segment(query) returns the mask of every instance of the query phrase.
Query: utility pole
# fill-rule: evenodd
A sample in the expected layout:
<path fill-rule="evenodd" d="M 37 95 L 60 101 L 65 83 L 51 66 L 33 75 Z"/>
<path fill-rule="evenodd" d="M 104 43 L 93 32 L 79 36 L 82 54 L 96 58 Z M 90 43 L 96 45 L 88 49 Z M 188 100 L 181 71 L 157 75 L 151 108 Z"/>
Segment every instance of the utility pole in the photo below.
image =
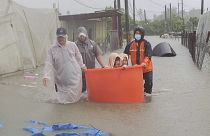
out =
<path fill-rule="evenodd" d="M 184 12 L 183 14 L 184 10 L 183 5 L 183 0 L 182 0 L 181 4 L 182 2 L 182 15 L 183 27 L 183 32 L 184 30 L 184 14 L 183 16 Z"/>
<path fill-rule="evenodd" d="M 182 3 L 182 19 L 184 22 L 183 12 L 184 8 L 183 10 L 183 0 L 182 0 L 181 5 Z"/>
<path fill-rule="evenodd" d="M 121 48 L 123 44 L 122 43 L 122 32 L 121 19 L 121 15 L 118 15 L 118 33 L 120 46 Z M 121 9 L 121 5 L 120 0 L 117 0 L 117 6 L 119 12 Z"/>
<path fill-rule="evenodd" d="M 129 16 L 128 4 L 128 0 L 125 0 L 125 26 L 126 34 L 126 38 L 127 44 L 130 42 L 129 37 L 129 20 L 128 16 Z"/>
<path fill-rule="evenodd" d="M 166 30 L 167 18 L 167 13 L 166 4 L 165 7 L 165 32 L 168 30 Z"/>
<path fill-rule="evenodd" d="M 114 9 L 116 9 L 116 0 L 114 0 Z"/>
<path fill-rule="evenodd" d="M 147 23 L 146 10 L 144 8 L 144 14 L 145 22 Z"/>
<path fill-rule="evenodd" d="M 117 17 L 118 16 L 114 15 L 112 17 L 112 30 L 117 30 Z M 116 0 L 114 0 L 114 7 L 115 11 L 117 6 L 116 5 Z"/>
<path fill-rule="evenodd" d="M 135 29 L 136 22 L 135 17 L 135 0 L 133 0 L 133 22 L 134 20 L 133 25 Z"/>
<path fill-rule="evenodd" d="M 53 3 L 53 9 L 56 9 L 56 3 Z"/>
<path fill-rule="evenodd" d="M 172 19 L 171 6 L 171 2 L 170 4 L 170 31 L 174 30 L 172 28 Z"/>
<path fill-rule="evenodd" d="M 178 2 L 178 17 L 179 15 L 179 0 Z"/>
<path fill-rule="evenodd" d="M 60 5 L 59 0 L 58 1 L 58 13 L 60 16 Z"/>
<path fill-rule="evenodd" d="M 204 0 L 201 0 L 201 16 L 203 14 L 204 10 Z"/>
<path fill-rule="evenodd" d="M 121 5 L 120 0 L 117 0 L 117 6 L 119 10 L 121 9 Z"/>

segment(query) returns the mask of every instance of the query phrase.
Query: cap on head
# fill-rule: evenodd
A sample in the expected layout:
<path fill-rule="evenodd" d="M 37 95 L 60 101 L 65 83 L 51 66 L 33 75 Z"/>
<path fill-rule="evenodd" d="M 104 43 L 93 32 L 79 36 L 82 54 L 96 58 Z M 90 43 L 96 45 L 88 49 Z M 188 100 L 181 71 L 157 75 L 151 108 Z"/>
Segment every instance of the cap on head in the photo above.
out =
<path fill-rule="evenodd" d="M 78 36 L 79 38 L 82 34 L 84 37 L 88 37 L 88 35 L 87 31 L 85 27 L 81 26 L 82 27 L 79 27 L 77 31 Z"/>
<path fill-rule="evenodd" d="M 82 36 L 87 37 L 87 35 L 86 34 L 81 32 L 80 34 L 79 32 L 79 37 Z"/>
<path fill-rule="evenodd" d="M 136 27 L 134 30 L 134 35 L 137 31 L 141 32 L 142 35 L 145 35 L 145 29 L 142 27 Z"/>
<path fill-rule="evenodd" d="M 58 38 L 59 37 L 61 37 L 59 36 L 65 37 L 67 33 L 65 28 L 60 27 L 62 28 L 57 28 L 56 34 Z"/>

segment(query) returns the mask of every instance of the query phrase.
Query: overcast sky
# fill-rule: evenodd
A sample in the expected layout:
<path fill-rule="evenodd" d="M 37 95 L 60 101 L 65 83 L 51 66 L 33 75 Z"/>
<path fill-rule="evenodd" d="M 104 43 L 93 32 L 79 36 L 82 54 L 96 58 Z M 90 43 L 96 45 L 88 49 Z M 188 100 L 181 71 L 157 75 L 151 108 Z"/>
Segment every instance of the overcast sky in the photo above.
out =
<path fill-rule="evenodd" d="M 106 8 L 104 7 L 108 7 L 112 6 L 113 7 L 114 0 L 18 0 L 14 0 L 18 3 L 27 7 L 36 8 L 52 8 L 54 3 L 58 4 L 58 1 L 59 1 L 59 7 L 60 11 L 62 14 L 66 14 L 68 10 L 71 13 L 69 14 L 89 13 L 99 10 L 102 10 Z M 147 17 L 151 19 L 155 13 L 157 15 L 164 11 L 164 7 L 166 4 L 169 8 L 170 1 L 172 5 L 172 7 L 178 7 L 178 3 L 182 3 L 181 2 L 181 0 L 136 0 L 136 9 L 145 9 L 146 11 Z M 200 9 L 201 5 L 201 0 L 183 0 L 184 4 L 184 10 L 187 11 L 194 8 L 196 9 Z M 210 0 L 204 0 L 204 9 L 207 10 L 207 7 L 210 11 Z M 130 13 L 132 16 L 132 4 L 133 0 L 128 0 L 129 2 Z M 124 8 L 124 0 L 121 0 L 121 7 Z M 181 8 L 181 4 L 180 5 L 180 10 Z M 136 18 L 138 19 L 138 15 Z"/>

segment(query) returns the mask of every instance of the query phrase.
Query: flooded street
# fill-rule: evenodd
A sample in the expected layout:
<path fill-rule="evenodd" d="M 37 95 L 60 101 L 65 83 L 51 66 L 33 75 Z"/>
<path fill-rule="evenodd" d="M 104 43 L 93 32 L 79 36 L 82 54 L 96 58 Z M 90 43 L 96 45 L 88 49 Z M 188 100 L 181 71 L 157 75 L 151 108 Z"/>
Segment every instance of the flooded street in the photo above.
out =
<path fill-rule="evenodd" d="M 69 104 L 65 105 L 42 102 L 42 99 L 47 98 L 46 91 L 41 82 L 42 72 L 42 67 L 33 72 L 34 76 L 30 77 L 24 76 L 22 72 L 16 74 L 16 75 L 3 78 L 0 78 L 0 123 L 3 124 L 3 128 L 0 128 L 0 136 L 30 136 L 30 133 L 25 132 L 21 129 L 27 126 L 27 121 L 32 120 L 37 120 L 51 124 L 62 122 L 91 126 L 113 135 L 114 136 L 210 136 L 210 98 L 210 73 L 204 73 L 197 69 L 193 62 L 188 49 L 181 45 L 179 40 L 171 39 L 161 39 L 157 36 L 145 37 L 151 43 L 153 47 L 159 43 L 165 41 L 171 44 L 171 46 L 178 55 L 175 57 L 153 57 L 154 69 L 154 84 L 152 97 L 145 97 L 145 103 L 135 104 L 121 104 L 103 103 L 81 102 L 73 104 Z M 104 54 L 104 59 L 107 63 L 108 54 Z M 123 49 L 117 51 L 122 53 Z"/>

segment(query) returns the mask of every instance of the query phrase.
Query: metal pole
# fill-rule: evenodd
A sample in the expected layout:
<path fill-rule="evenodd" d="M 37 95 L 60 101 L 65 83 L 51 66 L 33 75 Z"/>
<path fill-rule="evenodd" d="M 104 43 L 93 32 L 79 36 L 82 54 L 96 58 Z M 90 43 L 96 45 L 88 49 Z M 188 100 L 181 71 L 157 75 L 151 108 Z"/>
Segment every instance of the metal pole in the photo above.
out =
<path fill-rule="evenodd" d="M 181 5 L 182 3 L 182 20 L 184 20 L 183 13 L 183 9 L 184 11 L 183 6 L 183 0 L 182 0 Z"/>
<path fill-rule="evenodd" d="M 201 0 L 201 16 L 203 14 L 204 10 L 204 0 Z"/>
<path fill-rule="evenodd" d="M 182 15 L 183 27 L 183 32 L 185 27 L 184 26 L 184 15 L 183 11 L 184 13 L 183 1 L 183 0 L 182 1 Z"/>
<path fill-rule="evenodd" d="M 168 30 L 166 30 L 167 18 L 167 13 L 166 4 L 165 7 L 165 32 Z"/>
<path fill-rule="evenodd" d="M 178 17 L 179 15 L 179 0 L 178 2 Z"/>
<path fill-rule="evenodd" d="M 133 21 L 134 29 L 136 24 L 135 15 L 135 0 L 133 0 L 133 19 L 134 23 Z"/>
<path fill-rule="evenodd" d="M 117 30 L 117 19 L 116 15 L 113 15 L 112 18 L 112 30 Z M 116 4 L 116 0 L 114 0 L 114 7 L 115 11 L 117 7 Z"/>
<path fill-rule="evenodd" d="M 147 10 L 144 10 L 144 14 L 145 22 L 147 22 L 146 11 Z"/>
<path fill-rule="evenodd" d="M 128 4 L 128 0 L 125 0 L 125 23 L 126 27 L 125 25 L 126 35 L 126 39 L 128 45 L 129 42 L 129 19 L 128 14 L 129 16 Z"/>
<path fill-rule="evenodd" d="M 117 5 L 118 9 L 121 9 L 121 5 L 120 0 L 117 0 Z"/>
<path fill-rule="evenodd" d="M 120 46 L 121 48 L 123 44 L 122 43 L 123 39 L 122 41 L 122 30 L 121 19 L 121 15 L 118 15 L 118 32 L 120 44 Z M 121 10 L 121 5 L 120 0 L 117 0 L 117 4 L 118 10 Z"/>
<path fill-rule="evenodd" d="M 172 20 L 171 7 L 171 2 L 170 4 L 170 31 L 172 31 Z"/>
<path fill-rule="evenodd" d="M 60 9 L 59 11 L 60 5 L 59 0 L 58 1 L 58 13 L 60 16 Z"/>

